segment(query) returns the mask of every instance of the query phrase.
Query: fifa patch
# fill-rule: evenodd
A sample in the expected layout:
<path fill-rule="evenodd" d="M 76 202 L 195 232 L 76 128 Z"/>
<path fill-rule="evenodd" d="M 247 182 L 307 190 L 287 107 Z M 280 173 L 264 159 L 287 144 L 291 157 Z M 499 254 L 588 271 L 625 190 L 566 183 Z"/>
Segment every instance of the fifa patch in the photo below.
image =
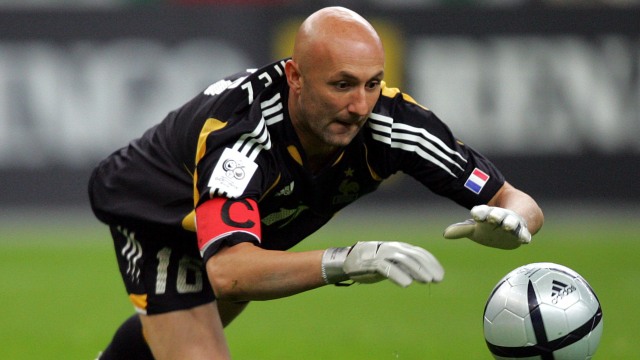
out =
<path fill-rule="evenodd" d="M 232 198 L 238 197 L 242 195 L 253 175 L 259 166 L 244 155 L 235 150 L 226 147 L 215 167 L 208 183 L 211 193 L 215 193 Z"/>
<path fill-rule="evenodd" d="M 485 173 L 477 168 L 475 168 L 467 180 L 464 185 L 466 188 L 477 194 L 479 194 L 489 179 L 491 177 Z"/>

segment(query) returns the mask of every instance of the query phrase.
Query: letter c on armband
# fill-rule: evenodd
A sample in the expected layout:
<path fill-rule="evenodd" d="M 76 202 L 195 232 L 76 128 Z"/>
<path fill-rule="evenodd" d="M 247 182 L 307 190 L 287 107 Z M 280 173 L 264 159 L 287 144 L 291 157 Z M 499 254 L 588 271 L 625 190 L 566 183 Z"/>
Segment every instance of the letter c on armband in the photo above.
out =
<path fill-rule="evenodd" d="M 250 212 L 254 212 L 254 209 L 250 202 L 245 199 L 236 200 L 232 199 L 228 199 L 223 205 L 221 209 L 221 215 L 223 222 L 227 225 L 238 228 L 251 228 L 255 226 L 255 222 L 248 218 L 243 222 L 237 221 L 232 218 L 234 215 L 243 214 L 247 213 L 244 211 L 238 211 L 232 212 L 232 206 L 237 204 L 240 205 L 240 204 L 244 205 L 246 210 Z"/>

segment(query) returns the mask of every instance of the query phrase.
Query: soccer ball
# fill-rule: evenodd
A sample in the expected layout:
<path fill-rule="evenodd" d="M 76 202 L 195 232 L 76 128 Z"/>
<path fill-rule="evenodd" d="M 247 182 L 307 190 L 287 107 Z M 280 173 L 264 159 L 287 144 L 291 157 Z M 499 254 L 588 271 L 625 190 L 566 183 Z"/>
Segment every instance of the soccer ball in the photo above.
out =
<path fill-rule="evenodd" d="M 484 310 L 484 334 L 486 342 L 495 359 L 526 359 L 557 360 L 574 359 L 587 360 L 592 358 L 599 344 L 603 328 L 602 310 L 598 298 L 584 278 L 574 271 L 564 266 L 552 263 L 534 263 L 517 268 L 501 279 L 490 294 Z"/>

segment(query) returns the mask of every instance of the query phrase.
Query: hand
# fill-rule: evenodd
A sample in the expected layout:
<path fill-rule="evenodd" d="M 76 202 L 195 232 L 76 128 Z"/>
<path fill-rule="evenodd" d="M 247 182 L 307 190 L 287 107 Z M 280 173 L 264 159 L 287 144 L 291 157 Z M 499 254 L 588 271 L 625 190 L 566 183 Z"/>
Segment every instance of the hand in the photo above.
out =
<path fill-rule="evenodd" d="M 498 207 L 492 207 L 485 205 L 479 205 L 471 209 L 471 213 L 472 219 L 451 225 L 444 230 L 444 237 L 448 239 L 457 239 L 466 237 L 482 245 L 503 249 L 515 249 L 521 245 L 530 243 L 531 239 L 531 235 L 528 229 L 526 221 L 518 214 L 510 210 Z"/>
<path fill-rule="evenodd" d="M 427 251 L 419 247 L 399 242 L 359 242 L 351 247 L 326 249 L 322 259 L 323 276 L 326 283 L 339 283 L 343 281 L 350 280 L 361 283 L 373 283 L 388 279 L 400 286 L 405 287 L 409 286 L 414 280 L 422 283 L 437 282 L 442 281 L 444 274 L 444 270 L 435 257 Z"/>

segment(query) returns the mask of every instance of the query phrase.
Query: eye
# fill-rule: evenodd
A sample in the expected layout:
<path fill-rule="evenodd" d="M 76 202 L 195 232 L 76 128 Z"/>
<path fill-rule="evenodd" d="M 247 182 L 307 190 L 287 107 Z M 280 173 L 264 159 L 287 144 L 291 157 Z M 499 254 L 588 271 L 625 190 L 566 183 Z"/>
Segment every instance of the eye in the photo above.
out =
<path fill-rule="evenodd" d="M 342 90 L 347 89 L 350 87 L 350 83 L 346 81 L 338 81 L 340 82 L 336 82 L 334 85 L 336 88 Z"/>
<path fill-rule="evenodd" d="M 378 80 L 372 80 L 366 84 L 366 88 L 370 90 L 374 90 L 378 88 L 380 85 L 380 81 Z"/>

